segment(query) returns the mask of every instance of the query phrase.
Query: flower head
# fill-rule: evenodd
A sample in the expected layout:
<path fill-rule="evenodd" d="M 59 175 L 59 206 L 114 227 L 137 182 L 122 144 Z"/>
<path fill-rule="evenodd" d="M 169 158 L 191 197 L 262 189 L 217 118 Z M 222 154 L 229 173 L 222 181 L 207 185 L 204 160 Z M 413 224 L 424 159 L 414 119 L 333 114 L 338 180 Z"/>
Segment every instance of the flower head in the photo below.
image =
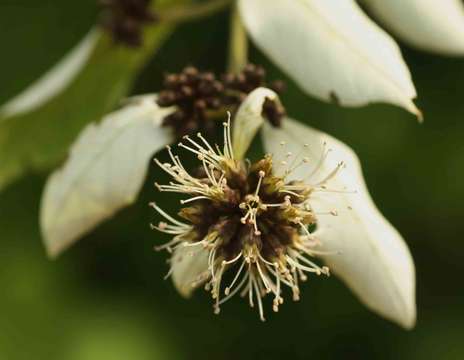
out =
<path fill-rule="evenodd" d="M 214 73 L 210 72 L 200 72 L 196 67 L 188 66 L 183 69 L 179 74 L 174 73 L 165 75 L 164 84 L 164 89 L 160 92 L 157 102 L 159 106 L 166 107 L 177 106 L 177 110 L 165 117 L 163 125 L 173 127 L 175 134 L 179 137 L 200 130 L 204 130 L 208 132 L 214 127 L 214 123 L 211 119 L 211 114 L 218 111 L 222 105 L 222 94 L 224 90 L 224 86 L 216 77 Z"/>
<path fill-rule="evenodd" d="M 168 146 L 171 163 L 162 163 L 155 158 L 156 163 L 175 180 L 167 185 L 155 184 L 159 190 L 184 194 L 190 196 L 180 201 L 183 206 L 178 215 L 186 222 L 181 222 L 167 214 L 155 204 L 151 205 L 167 220 L 151 227 L 174 236 L 172 240 L 158 248 L 174 252 L 170 270 L 176 267 L 177 252 L 182 251 L 183 256 L 198 256 L 199 250 L 207 253 L 205 268 L 183 286 L 194 287 L 206 282 L 205 288 L 210 291 L 215 302 L 214 309 L 217 314 L 220 310 L 220 305 L 239 292 L 248 298 L 250 306 L 258 305 L 260 317 L 264 321 L 264 313 L 262 299 L 266 294 L 272 294 L 274 312 L 283 302 L 283 289 L 288 286 L 295 301 L 300 297 L 299 282 L 307 279 L 307 273 L 329 275 L 329 268 L 314 263 L 313 258 L 322 252 L 317 249 L 319 241 L 308 229 L 317 224 L 317 215 L 311 208 L 311 194 L 326 189 L 325 184 L 344 164 L 339 165 L 321 181 L 312 183 L 306 179 L 288 181 L 287 176 L 310 160 L 305 158 L 298 162 L 292 161 L 293 155 L 287 152 L 279 164 L 287 168 L 280 176 L 274 173 L 273 158 L 269 155 L 254 163 L 235 159 L 232 145 L 229 122 L 224 124 L 224 149 L 212 147 L 200 133 L 195 140 L 187 135 L 179 146 L 195 154 L 201 163 L 201 168 L 195 176 L 190 174 Z M 230 279 L 225 281 L 226 273 L 231 273 Z M 184 249 L 193 249 L 190 253 Z M 335 211 L 328 214 L 335 215 Z"/>
<path fill-rule="evenodd" d="M 267 86 L 266 71 L 260 65 L 247 64 L 243 70 L 238 74 L 227 73 L 222 75 L 219 80 L 213 72 L 201 72 L 196 67 L 190 66 L 185 67 L 180 73 L 172 73 L 165 76 L 163 89 L 159 94 L 157 104 L 161 107 L 176 107 L 176 110 L 164 118 L 163 125 L 171 127 L 178 138 L 199 131 L 210 135 L 216 127 L 218 118 L 221 122 L 227 110 L 235 112 L 251 92 L 259 88 Z M 282 104 L 274 99 L 267 98 L 263 104 L 262 115 L 274 126 L 279 127 L 286 113 Z M 278 80 L 270 83 L 269 87 L 278 95 L 285 90 L 285 84 Z"/>

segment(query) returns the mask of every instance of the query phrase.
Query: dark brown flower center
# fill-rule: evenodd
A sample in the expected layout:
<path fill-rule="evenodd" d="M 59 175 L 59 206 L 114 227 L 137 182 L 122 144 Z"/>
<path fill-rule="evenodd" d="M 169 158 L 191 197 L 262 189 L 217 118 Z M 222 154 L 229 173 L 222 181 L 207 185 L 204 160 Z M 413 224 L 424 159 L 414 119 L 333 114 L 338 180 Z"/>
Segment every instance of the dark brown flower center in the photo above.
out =
<path fill-rule="evenodd" d="M 194 205 L 181 209 L 179 213 L 180 217 L 189 221 L 193 226 L 189 239 L 193 242 L 200 241 L 209 236 L 216 236 L 220 242 L 216 255 L 228 261 L 234 258 L 242 251 L 248 247 L 256 247 L 267 261 L 272 262 L 279 258 L 286 252 L 286 248 L 298 240 L 301 232 L 301 227 L 313 224 L 316 220 L 310 211 L 302 209 L 300 205 L 309 197 L 309 191 L 298 190 L 291 193 L 284 191 L 283 179 L 272 174 L 272 159 L 267 157 L 246 169 L 243 165 L 238 172 L 232 172 L 226 177 L 227 183 L 224 190 L 224 198 L 218 199 L 198 200 Z M 199 177 L 208 184 L 209 180 L 205 177 L 200 172 Z"/>

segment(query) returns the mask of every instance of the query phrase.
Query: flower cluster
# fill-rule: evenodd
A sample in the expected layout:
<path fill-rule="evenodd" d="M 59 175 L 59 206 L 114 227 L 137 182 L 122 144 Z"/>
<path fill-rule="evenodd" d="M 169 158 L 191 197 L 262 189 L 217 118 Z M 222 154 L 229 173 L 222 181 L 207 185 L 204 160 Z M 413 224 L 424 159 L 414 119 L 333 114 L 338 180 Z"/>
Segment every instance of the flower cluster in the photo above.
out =
<path fill-rule="evenodd" d="M 214 128 L 214 124 L 211 118 L 213 113 L 221 108 L 222 102 L 222 96 L 224 89 L 223 85 L 212 72 L 199 72 L 197 68 L 189 66 L 185 68 L 178 74 L 166 74 L 164 82 L 164 89 L 159 94 L 157 102 L 160 107 L 178 106 L 176 111 L 165 117 L 164 124 L 173 128 L 178 137 L 194 132 L 200 128 L 208 132 Z"/>
<path fill-rule="evenodd" d="M 150 11 L 149 7 L 151 0 L 99 0 L 99 2 L 103 8 L 101 19 L 102 26 L 110 32 L 115 42 L 124 44 L 131 47 L 137 47 L 141 45 L 142 41 L 142 30 L 144 25 L 155 21 L 155 15 Z"/>
<path fill-rule="evenodd" d="M 158 248 L 174 252 L 171 264 L 171 272 L 184 259 L 175 256 L 176 252 L 189 249 L 183 256 L 199 256 L 198 250 L 207 252 L 205 267 L 191 282 L 183 285 L 192 288 L 204 283 L 215 301 L 215 313 L 219 313 L 220 305 L 238 293 L 247 297 L 251 308 L 257 303 L 261 320 L 265 320 L 262 299 L 267 294 L 273 294 L 273 310 L 278 311 L 279 305 L 283 303 L 283 289 L 286 285 L 291 289 L 293 300 L 298 300 L 300 296 L 299 282 L 307 279 L 306 273 L 329 275 L 329 268 L 316 264 L 311 258 L 321 253 L 317 248 L 319 241 L 308 229 L 317 223 L 317 215 L 309 205 L 312 193 L 325 189 L 325 183 L 334 176 L 344 164 L 340 164 L 319 183 L 310 184 L 306 181 L 287 181 L 286 177 L 309 161 L 306 157 L 299 162 L 291 161 L 292 155 L 288 152 L 279 164 L 287 167 L 282 175 L 275 174 L 273 168 L 273 158 L 269 155 L 254 163 L 235 159 L 231 139 L 230 122 L 224 124 L 224 149 L 213 148 L 200 133 L 197 140 L 185 135 L 179 146 L 195 154 L 201 163 L 201 170 L 194 176 L 186 170 L 178 156 L 168 147 L 171 163 L 162 163 L 155 158 L 156 163 L 175 180 L 167 185 L 156 184 L 157 190 L 185 194 L 191 197 L 180 201 L 185 207 L 180 210 L 179 215 L 185 222 L 180 221 L 167 214 L 156 203 L 151 205 L 167 220 L 151 227 L 160 231 L 174 236 L 172 240 Z M 223 287 L 223 280 L 227 271 L 233 268 L 235 272 L 227 286 Z"/>
<path fill-rule="evenodd" d="M 159 106 L 164 107 L 177 106 L 176 111 L 164 118 L 164 125 L 172 127 L 179 139 L 184 135 L 193 133 L 199 130 L 210 134 L 215 127 L 217 119 L 222 119 L 226 111 L 234 111 L 241 104 L 248 94 L 257 88 L 267 86 L 279 94 L 283 91 L 285 86 L 282 81 L 275 81 L 268 85 L 266 81 L 266 73 L 263 68 L 249 63 L 240 74 L 225 74 L 219 79 L 211 72 L 200 72 L 197 68 L 190 66 L 185 68 L 178 74 L 166 74 L 164 82 L 164 88 L 159 94 L 157 102 Z M 280 103 L 267 98 L 263 107 L 263 116 L 275 126 L 280 126 L 282 119 L 285 115 L 285 110 Z"/>

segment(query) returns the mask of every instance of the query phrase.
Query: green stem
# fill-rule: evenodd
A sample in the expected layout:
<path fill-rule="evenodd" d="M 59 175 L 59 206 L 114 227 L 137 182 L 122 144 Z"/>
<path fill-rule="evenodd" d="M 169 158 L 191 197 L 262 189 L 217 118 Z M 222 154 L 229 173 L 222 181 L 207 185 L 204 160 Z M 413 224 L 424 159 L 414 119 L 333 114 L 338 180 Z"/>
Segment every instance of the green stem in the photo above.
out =
<path fill-rule="evenodd" d="M 231 15 L 230 24 L 229 56 L 228 70 L 232 73 L 239 73 L 248 62 L 248 41 L 246 31 L 242 23 L 239 12 L 237 7 L 235 5 Z"/>
<path fill-rule="evenodd" d="M 224 9 L 233 2 L 231 0 L 211 0 L 204 3 L 193 5 L 180 5 L 171 7 L 164 10 L 159 10 L 157 13 L 159 20 L 163 22 L 176 22 L 191 21 L 199 19 L 210 16 Z"/>

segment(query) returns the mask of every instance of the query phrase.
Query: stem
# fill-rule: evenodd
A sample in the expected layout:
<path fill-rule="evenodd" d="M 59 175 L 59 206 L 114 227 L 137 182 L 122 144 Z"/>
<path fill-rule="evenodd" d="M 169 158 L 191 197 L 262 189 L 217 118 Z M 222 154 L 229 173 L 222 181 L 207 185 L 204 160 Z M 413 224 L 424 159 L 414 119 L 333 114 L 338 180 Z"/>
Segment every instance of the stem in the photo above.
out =
<path fill-rule="evenodd" d="M 158 19 L 163 22 L 176 22 L 191 21 L 203 18 L 214 14 L 226 8 L 233 0 L 211 0 L 204 3 L 193 5 L 180 5 L 171 7 L 165 10 L 159 10 L 157 13 Z"/>
<path fill-rule="evenodd" d="M 230 24 L 229 56 L 228 68 L 229 72 L 237 74 L 244 68 L 248 61 L 248 41 L 246 31 L 242 23 L 239 12 L 237 7 L 235 5 L 231 15 Z"/>

